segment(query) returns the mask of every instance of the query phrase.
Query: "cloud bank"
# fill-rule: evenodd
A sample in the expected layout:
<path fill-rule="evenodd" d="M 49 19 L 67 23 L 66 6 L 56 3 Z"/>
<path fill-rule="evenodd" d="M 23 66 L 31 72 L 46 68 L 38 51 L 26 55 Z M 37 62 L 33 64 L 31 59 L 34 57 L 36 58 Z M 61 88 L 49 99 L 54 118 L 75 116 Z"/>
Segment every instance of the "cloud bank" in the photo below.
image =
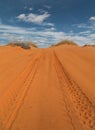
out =
<path fill-rule="evenodd" d="M 90 17 L 92 18 L 89 18 L 88 23 L 82 23 L 73 25 L 73 27 L 78 29 L 82 29 L 84 31 L 81 31 L 77 32 L 77 33 L 72 30 L 67 32 L 63 31 L 58 31 L 56 27 L 55 28 L 54 24 L 50 23 L 45 23 L 44 21 L 44 24 L 48 24 L 49 26 L 50 27 L 45 27 L 41 29 L 39 29 L 35 27 L 28 28 L 22 27 L 13 26 L 7 25 L 1 23 L 0 26 L 0 43 L 4 44 L 8 42 L 15 41 L 31 41 L 35 42 L 41 47 L 47 47 L 54 43 L 56 43 L 62 40 L 69 39 L 69 40 L 73 40 L 79 44 L 79 45 L 90 44 L 95 44 L 95 24 L 94 17 Z M 35 20 L 33 21 L 37 22 L 37 24 L 41 23 L 45 20 L 43 19 L 44 20 L 39 20 L 39 22 Z M 20 19 L 24 19 L 25 15 L 20 15 L 19 17 Z M 93 23 L 92 21 L 93 19 Z"/>

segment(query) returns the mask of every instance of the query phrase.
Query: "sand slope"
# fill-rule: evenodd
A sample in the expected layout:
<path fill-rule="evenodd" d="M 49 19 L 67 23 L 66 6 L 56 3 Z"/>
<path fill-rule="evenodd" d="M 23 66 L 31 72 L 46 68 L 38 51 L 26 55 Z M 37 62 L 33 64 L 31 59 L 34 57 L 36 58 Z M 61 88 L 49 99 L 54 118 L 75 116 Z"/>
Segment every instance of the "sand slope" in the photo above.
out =
<path fill-rule="evenodd" d="M 46 49 L 41 49 L 33 48 L 30 50 L 25 50 L 18 47 L 9 47 L 11 46 L 0 47 L 0 130 L 94 130 L 95 128 L 95 69 L 95 47 L 80 47 L 69 45 L 63 45 L 65 46 L 54 47 Z"/>

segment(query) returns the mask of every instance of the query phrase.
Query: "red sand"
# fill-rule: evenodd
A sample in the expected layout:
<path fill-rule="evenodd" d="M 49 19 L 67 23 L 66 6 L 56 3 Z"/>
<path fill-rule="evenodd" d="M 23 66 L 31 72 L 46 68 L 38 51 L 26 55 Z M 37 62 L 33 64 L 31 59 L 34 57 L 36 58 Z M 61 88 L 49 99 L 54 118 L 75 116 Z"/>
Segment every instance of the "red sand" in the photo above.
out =
<path fill-rule="evenodd" d="M 19 47 L 9 47 L 11 46 L 0 47 L 0 130 L 95 130 L 95 47 L 80 47 L 69 45 L 65 45 L 63 46 L 54 47 L 46 49 L 41 49 L 33 48 L 30 50 L 25 50 Z"/>

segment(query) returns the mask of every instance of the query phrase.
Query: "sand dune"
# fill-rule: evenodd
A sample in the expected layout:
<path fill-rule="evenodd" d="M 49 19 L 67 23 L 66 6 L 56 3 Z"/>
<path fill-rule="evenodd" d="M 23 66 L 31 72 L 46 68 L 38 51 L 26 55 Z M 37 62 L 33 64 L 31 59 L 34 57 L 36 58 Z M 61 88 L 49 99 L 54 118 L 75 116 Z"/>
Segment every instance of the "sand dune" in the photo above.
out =
<path fill-rule="evenodd" d="M 0 47 L 0 130 L 95 130 L 95 47 L 81 47 L 69 45 L 62 45 L 64 46 L 53 47 L 45 49 L 41 49 L 32 47 L 31 49 L 25 50 L 19 47 L 14 47 L 8 46 Z"/>

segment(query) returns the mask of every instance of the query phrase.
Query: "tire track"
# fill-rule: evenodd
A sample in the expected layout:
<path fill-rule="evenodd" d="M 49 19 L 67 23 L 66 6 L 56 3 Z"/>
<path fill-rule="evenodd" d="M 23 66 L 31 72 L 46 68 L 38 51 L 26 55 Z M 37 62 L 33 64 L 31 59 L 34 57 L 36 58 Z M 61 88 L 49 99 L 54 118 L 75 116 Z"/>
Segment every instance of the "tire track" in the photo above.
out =
<path fill-rule="evenodd" d="M 37 71 L 38 63 L 40 61 L 34 61 L 33 66 L 33 68 L 31 69 L 33 69 L 28 76 L 24 84 L 23 83 L 23 88 L 22 89 L 20 94 L 19 92 L 19 95 L 16 100 L 14 104 L 15 104 L 14 107 L 14 108 L 9 117 L 7 121 L 6 123 L 5 121 L 5 123 L 4 127 L 5 125 L 4 130 L 11 130 L 11 128 L 18 114 L 19 110 L 23 103 L 27 93 L 34 78 Z"/>
<path fill-rule="evenodd" d="M 67 103 L 67 99 L 64 91 L 63 92 L 63 88 L 62 84 L 63 85 L 61 81 L 60 80 L 60 75 L 59 75 L 57 70 L 58 70 L 55 65 L 56 65 L 54 53 L 52 51 L 51 49 L 51 53 L 54 67 L 55 67 L 55 70 L 58 76 L 57 75 L 60 85 L 60 86 L 57 88 L 61 90 L 63 97 L 64 101 L 63 99 L 64 103 L 68 117 L 70 120 L 70 122 L 72 126 L 73 130 L 75 130 L 75 127 L 73 122 L 72 119 L 71 115 L 69 111 L 69 107 Z"/>
<path fill-rule="evenodd" d="M 30 62 L 31 61 L 32 57 L 35 57 L 34 54 L 32 55 L 30 54 L 26 56 L 26 55 L 18 59 L 16 59 L 15 64 L 14 61 L 13 62 L 14 64 L 10 65 L 10 63 L 6 63 L 9 64 L 7 66 L 9 65 L 9 67 L 6 67 L 6 69 L 3 70 L 3 72 L 1 73 L 2 77 L 0 79 L 1 82 L 5 81 L 5 79 L 7 79 L 8 75 L 10 79 L 13 76 L 9 74 L 13 73 L 13 75 L 16 69 L 22 68 L 20 70 L 22 71 L 19 71 L 19 72 L 17 70 L 18 74 L 16 74 L 16 76 L 14 78 L 12 78 L 11 82 L 7 86 L 9 86 L 10 85 L 10 87 L 12 82 L 15 82 L 15 79 L 18 77 L 18 75 L 20 75 L 21 72 L 24 70 L 29 61 Z M 4 92 L 0 94 L 0 97 L 3 96 L 3 94 Z M 7 91 L 7 88 L 6 88 Z M 31 57 L 31 56 L 33 56 Z M 4 73 L 5 72 L 5 73 Z M 4 73 L 4 74 L 3 73 Z"/>
<path fill-rule="evenodd" d="M 61 82 L 62 84 L 63 82 L 63 88 L 64 92 L 68 93 L 67 94 L 67 98 L 69 99 L 73 106 L 73 108 L 80 122 L 83 126 L 84 127 L 88 128 L 95 129 L 95 108 L 92 103 L 86 95 L 76 83 L 74 82 L 66 71 L 66 70 L 59 60 L 54 50 L 53 49 L 53 53 L 55 61 L 55 66 L 59 79 Z"/>
<path fill-rule="evenodd" d="M 8 124 L 7 122 L 9 121 L 7 121 L 9 118 L 11 114 L 12 116 L 13 111 L 15 111 L 17 107 L 15 105 L 16 101 L 17 103 L 17 98 L 19 102 L 18 96 L 19 97 L 22 91 L 22 89 L 24 92 L 22 93 L 26 92 L 23 90 L 24 89 L 23 85 L 25 85 L 25 83 L 29 80 L 26 80 L 32 72 L 33 71 L 31 70 L 35 71 L 35 69 L 33 70 L 33 69 L 39 58 L 39 54 L 35 56 L 32 60 L 33 61 L 30 61 L 23 72 L 19 75 L 15 81 L 10 87 L 8 90 L 3 96 L 0 100 L 0 121 L 2 126 L 5 130 L 7 129 L 6 125 L 7 126 L 6 124 Z"/>

